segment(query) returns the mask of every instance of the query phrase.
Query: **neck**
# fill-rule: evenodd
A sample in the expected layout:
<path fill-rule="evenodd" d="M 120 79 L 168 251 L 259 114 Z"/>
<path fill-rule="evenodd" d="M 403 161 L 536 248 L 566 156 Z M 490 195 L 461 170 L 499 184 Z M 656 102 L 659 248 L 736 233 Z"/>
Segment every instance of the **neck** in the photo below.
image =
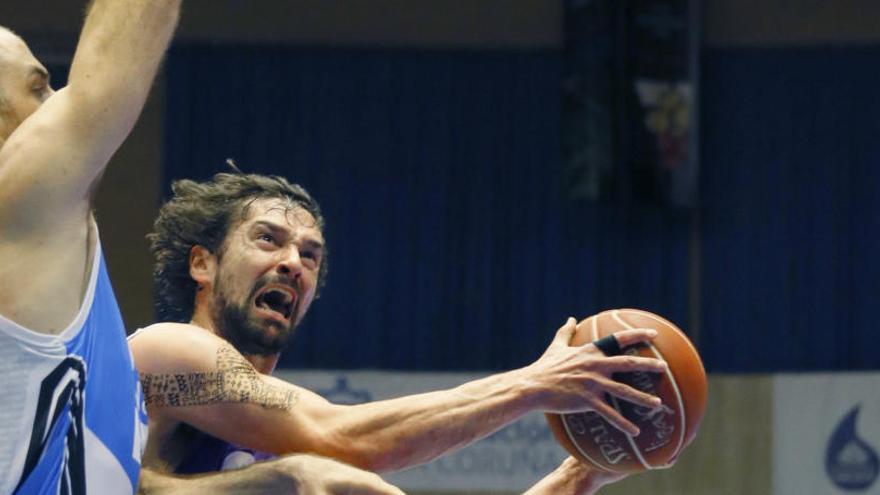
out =
<path fill-rule="evenodd" d="M 223 338 L 223 336 L 219 331 L 210 315 L 210 310 L 207 304 L 199 304 L 200 294 L 196 297 L 195 309 L 190 323 L 211 332 L 219 337 Z M 274 370 L 280 357 L 280 352 L 275 354 L 265 355 L 243 354 L 243 357 L 251 363 L 257 371 L 263 374 L 271 374 Z"/>
<path fill-rule="evenodd" d="M 205 329 L 218 336 L 222 336 L 216 327 L 210 313 L 209 305 L 205 302 L 201 292 L 197 294 L 191 324 Z"/>
<path fill-rule="evenodd" d="M 271 355 L 246 355 L 244 356 L 254 367 L 259 373 L 270 375 L 274 370 L 281 355 L 276 353 Z"/>

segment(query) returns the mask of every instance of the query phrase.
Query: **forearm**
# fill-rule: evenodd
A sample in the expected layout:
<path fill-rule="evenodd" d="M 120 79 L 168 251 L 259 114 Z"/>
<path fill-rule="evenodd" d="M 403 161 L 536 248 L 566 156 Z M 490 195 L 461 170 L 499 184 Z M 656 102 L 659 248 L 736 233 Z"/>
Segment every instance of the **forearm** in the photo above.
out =
<path fill-rule="evenodd" d="M 180 12 L 181 0 L 94 0 L 89 6 L 68 79 L 68 86 L 83 91 L 96 87 L 103 91 L 133 85 L 138 88 L 147 87 L 156 71 L 176 27 Z"/>
<path fill-rule="evenodd" d="M 496 431 L 537 407 L 532 393 L 528 390 L 525 379 L 520 371 L 512 371 L 467 383 L 452 389 L 346 407 L 331 420 L 329 431 L 333 441 L 328 443 L 337 451 L 324 453 L 366 469 L 383 472 L 401 469 L 429 461 L 441 455 L 474 442 Z"/>
<path fill-rule="evenodd" d="M 99 162 L 109 158 L 132 128 L 143 106 L 162 58 L 176 27 L 180 11 L 181 0 L 95 0 L 90 5 L 72 64 L 66 89 L 84 138 L 94 137 L 101 145 L 94 151 L 104 151 L 106 156 L 97 157 Z"/>
<path fill-rule="evenodd" d="M 241 469 L 190 477 L 178 477 L 144 469 L 141 474 L 138 490 L 138 495 L 200 495 L 204 494 L 305 495 L 321 494 L 326 495 L 359 494 L 364 495 L 404 495 L 399 489 L 387 483 L 378 476 L 329 459 L 308 455 L 292 455 L 269 461 L 257 463 Z"/>
<path fill-rule="evenodd" d="M 243 469 L 199 476 L 183 477 L 159 473 L 148 469 L 142 469 L 138 487 L 138 495 L 197 495 L 206 493 L 219 494 L 293 494 L 300 493 L 297 481 L 288 473 L 282 472 L 274 463 L 259 463 Z"/>

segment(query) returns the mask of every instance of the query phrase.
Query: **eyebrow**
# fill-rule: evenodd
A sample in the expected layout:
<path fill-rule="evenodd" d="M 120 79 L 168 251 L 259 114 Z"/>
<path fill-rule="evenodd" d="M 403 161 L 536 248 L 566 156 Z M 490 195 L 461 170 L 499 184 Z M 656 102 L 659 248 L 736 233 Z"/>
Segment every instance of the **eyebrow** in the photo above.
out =
<path fill-rule="evenodd" d="M 322 242 L 309 238 L 305 239 L 303 239 L 303 243 L 309 248 L 315 250 L 323 250 L 324 246 Z"/>
<path fill-rule="evenodd" d="M 275 232 L 281 232 L 288 233 L 288 229 L 287 229 L 281 225 L 271 221 L 263 220 L 258 220 L 254 222 L 254 226 L 260 226 L 268 228 Z M 319 250 L 324 249 L 324 243 L 311 237 L 310 237 L 302 239 L 303 244 L 312 249 Z"/>
<path fill-rule="evenodd" d="M 51 77 L 49 72 L 45 69 L 39 66 L 32 66 L 30 72 L 31 75 L 37 74 L 48 81 Z"/>

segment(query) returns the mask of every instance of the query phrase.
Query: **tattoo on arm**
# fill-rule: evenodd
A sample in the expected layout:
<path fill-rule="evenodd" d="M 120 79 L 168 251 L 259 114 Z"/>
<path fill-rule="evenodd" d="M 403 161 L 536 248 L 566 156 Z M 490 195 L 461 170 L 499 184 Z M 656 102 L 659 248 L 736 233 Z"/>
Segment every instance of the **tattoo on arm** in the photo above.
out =
<path fill-rule="evenodd" d="M 217 350 L 215 371 L 172 374 L 159 374 L 139 373 L 147 405 L 161 407 L 176 407 L 206 405 L 221 403 L 243 403 L 254 404 L 270 409 L 291 410 L 300 396 L 295 390 L 287 390 L 264 382 L 252 365 L 230 346 L 223 346 Z"/>

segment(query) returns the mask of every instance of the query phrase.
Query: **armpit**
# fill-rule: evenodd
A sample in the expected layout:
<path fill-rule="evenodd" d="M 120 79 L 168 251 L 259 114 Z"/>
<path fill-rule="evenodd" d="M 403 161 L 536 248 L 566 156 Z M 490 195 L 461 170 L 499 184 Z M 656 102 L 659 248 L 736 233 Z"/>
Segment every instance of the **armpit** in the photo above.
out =
<path fill-rule="evenodd" d="M 268 384 L 264 381 L 250 363 L 230 346 L 222 346 L 217 350 L 215 371 L 165 374 L 140 373 L 146 405 L 156 407 L 179 407 L 205 405 L 221 403 L 242 403 L 259 405 L 265 408 L 291 410 L 299 398 L 296 391 Z"/>

